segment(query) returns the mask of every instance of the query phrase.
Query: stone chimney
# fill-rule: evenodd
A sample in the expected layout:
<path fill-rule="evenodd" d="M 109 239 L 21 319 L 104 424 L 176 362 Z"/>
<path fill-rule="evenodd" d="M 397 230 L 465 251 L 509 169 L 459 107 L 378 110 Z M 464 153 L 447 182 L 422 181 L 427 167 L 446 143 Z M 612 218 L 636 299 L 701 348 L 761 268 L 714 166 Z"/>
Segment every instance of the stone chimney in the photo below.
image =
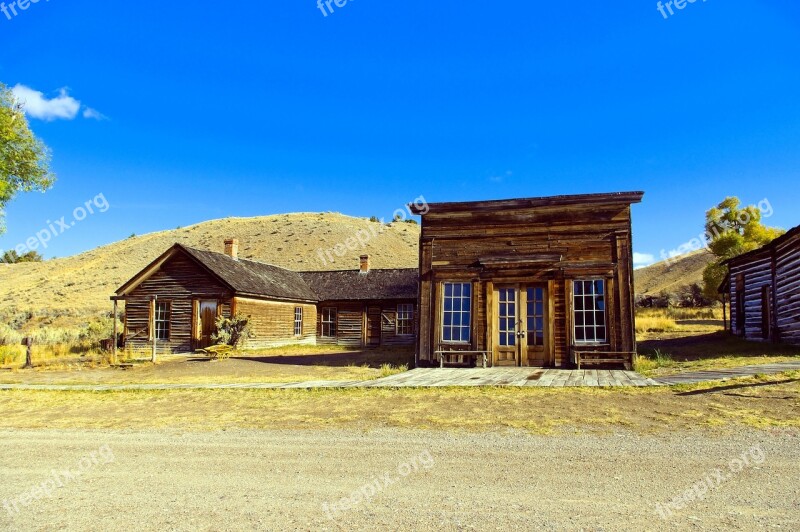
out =
<path fill-rule="evenodd" d="M 238 260 L 239 243 L 238 239 L 228 239 L 224 241 L 225 247 L 225 254 L 234 259 L 234 260 Z"/>
<path fill-rule="evenodd" d="M 370 268 L 370 256 L 368 255 L 361 255 L 360 258 L 360 273 L 365 274 L 369 272 Z"/>

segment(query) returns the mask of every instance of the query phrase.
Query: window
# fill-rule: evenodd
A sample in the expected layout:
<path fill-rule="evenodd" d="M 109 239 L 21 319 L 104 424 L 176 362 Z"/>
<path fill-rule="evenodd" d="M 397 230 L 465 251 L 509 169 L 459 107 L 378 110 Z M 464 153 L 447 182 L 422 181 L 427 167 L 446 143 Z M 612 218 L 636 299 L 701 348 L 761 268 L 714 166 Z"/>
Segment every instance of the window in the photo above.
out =
<path fill-rule="evenodd" d="M 544 346 L 544 295 L 545 291 L 544 288 L 527 288 L 527 316 L 528 344 L 534 346 Z"/>
<path fill-rule="evenodd" d="M 171 301 L 155 301 L 155 315 L 154 319 L 155 323 L 155 339 L 163 341 L 169 341 L 170 335 Z"/>
<path fill-rule="evenodd" d="M 498 308 L 499 326 L 499 345 L 503 347 L 511 347 L 516 346 L 517 332 L 517 290 L 513 288 L 502 288 L 498 290 L 499 298 Z"/>
<path fill-rule="evenodd" d="M 414 331 L 414 308 L 413 304 L 400 304 L 397 308 L 396 330 L 396 334 L 403 336 L 413 335 Z"/>
<path fill-rule="evenodd" d="M 335 338 L 337 334 L 337 308 L 322 308 L 321 329 L 321 337 Z"/>
<path fill-rule="evenodd" d="M 294 328 L 294 336 L 301 336 L 302 334 L 303 311 L 302 307 L 295 307 Z"/>
<path fill-rule="evenodd" d="M 605 280 L 575 280 L 574 285 L 574 331 L 576 343 L 602 343 L 606 341 L 606 317 Z"/>
<path fill-rule="evenodd" d="M 443 315 L 442 338 L 446 342 L 461 342 L 466 343 L 470 341 L 471 319 L 471 283 L 443 283 L 443 289 L 444 293 L 443 302 Z"/>

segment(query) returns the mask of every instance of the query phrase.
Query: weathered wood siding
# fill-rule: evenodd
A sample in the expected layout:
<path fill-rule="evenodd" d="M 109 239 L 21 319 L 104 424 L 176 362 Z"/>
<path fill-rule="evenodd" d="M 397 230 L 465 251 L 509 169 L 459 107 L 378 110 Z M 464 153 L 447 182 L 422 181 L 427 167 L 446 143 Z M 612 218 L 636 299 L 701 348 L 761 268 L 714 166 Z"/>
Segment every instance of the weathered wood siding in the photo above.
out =
<path fill-rule="evenodd" d="M 125 303 L 125 329 L 126 347 L 138 350 L 146 350 L 151 348 L 150 331 L 150 301 L 153 295 L 159 299 L 171 301 L 171 317 L 170 338 L 168 342 L 158 341 L 157 346 L 159 352 L 191 352 L 193 348 L 192 338 L 193 326 L 193 301 L 197 296 L 206 299 L 216 299 L 223 304 L 222 311 L 229 315 L 230 309 L 229 305 L 232 294 L 213 277 L 197 266 L 195 262 L 184 255 L 178 254 L 163 264 L 159 270 L 133 290 L 127 297 Z"/>
<path fill-rule="evenodd" d="M 286 302 L 260 300 L 250 298 L 236 297 L 234 303 L 236 312 L 250 317 L 251 331 L 253 337 L 247 340 L 245 347 L 252 349 L 266 348 L 294 344 L 316 344 L 317 305 Z M 295 337 L 295 311 L 297 307 L 303 308 L 302 334 Z"/>
<path fill-rule="evenodd" d="M 731 315 L 731 329 L 732 333 L 753 341 L 771 341 L 800 345 L 800 228 L 796 228 L 762 248 L 731 260 L 729 264 L 730 279 L 729 288 Z M 744 326 L 740 327 L 740 313 L 739 297 L 743 297 L 744 319 Z"/>
<path fill-rule="evenodd" d="M 372 333 L 380 338 L 376 345 L 386 346 L 409 345 L 414 345 L 417 339 L 416 335 L 398 335 L 396 329 L 397 305 L 406 303 L 414 305 L 414 331 L 418 330 L 419 317 L 416 308 L 416 300 L 388 300 L 359 302 L 333 301 L 318 303 L 318 314 L 316 319 L 317 345 L 338 345 L 354 347 L 359 347 L 369 345 L 367 341 L 367 326 L 371 312 L 378 326 Z M 322 312 L 323 308 L 337 308 L 337 337 L 333 338 L 322 336 Z"/>
<path fill-rule="evenodd" d="M 574 341 L 571 323 L 573 280 L 604 279 L 606 283 L 608 341 L 600 349 L 619 351 L 635 351 L 632 281 L 633 274 L 630 203 L 507 208 L 492 210 L 459 210 L 455 212 L 438 212 L 434 209 L 423 217 L 420 247 L 420 313 L 419 356 L 422 361 L 433 361 L 436 350 L 492 350 L 493 336 L 489 302 L 495 285 L 516 283 L 525 284 L 540 283 L 548 287 L 553 346 L 552 365 L 568 366 Z M 473 287 L 471 340 L 468 345 L 444 342 L 442 336 L 442 282 L 471 282 Z M 513 257 L 554 255 L 562 258 L 551 264 L 514 264 Z M 487 257 L 511 257 L 507 264 L 482 265 L 481 259 Z"/>

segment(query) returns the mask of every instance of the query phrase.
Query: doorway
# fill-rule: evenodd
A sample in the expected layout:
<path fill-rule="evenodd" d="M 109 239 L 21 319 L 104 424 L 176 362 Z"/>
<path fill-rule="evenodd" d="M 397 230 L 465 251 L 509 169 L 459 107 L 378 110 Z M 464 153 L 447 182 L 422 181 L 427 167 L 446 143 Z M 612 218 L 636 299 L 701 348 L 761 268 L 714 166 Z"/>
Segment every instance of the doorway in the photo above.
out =
<path fill-rule="evenodd" d="M 494 340 L 493 361 L 495 366 L 537 366 L 544 367 L 552 364 L 551 349 L 549 338 L 549 302 L 547 286 L 543 284 L 529 284 L 527 285 L 501 285 L 496 287 L 494 296 Z"/>

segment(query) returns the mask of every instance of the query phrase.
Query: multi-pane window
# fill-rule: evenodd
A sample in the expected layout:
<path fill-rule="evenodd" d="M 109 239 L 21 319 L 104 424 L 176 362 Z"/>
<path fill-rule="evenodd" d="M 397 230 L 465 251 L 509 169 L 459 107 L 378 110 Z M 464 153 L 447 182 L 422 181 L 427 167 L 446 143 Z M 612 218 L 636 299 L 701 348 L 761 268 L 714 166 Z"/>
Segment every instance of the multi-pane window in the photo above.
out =
<path fill-rule="evenodd" d="M 574 331 L 576 343 L 601 343 L 607 340 L 606 328 L 606 313 L 605 280 L 576 280 L 573 285 L 574 303 Z"/>
<path fill-rule="evenodd" d="M 303 307 L 295 307 L 294 324 L 294 336 L 301 336 L 302 334 L 303 311 Z"/>
<path fill-rule="evenodd" d="M 156 301 L 154 307 L 155 317 L 154 315 L 155 338 L 158 340 L 169 341 L 170 335 L 171 302 L 167 301 Z"/>
<path fill-rule="evenodd" d="M 396 330 L 396 334 L 402 336 L 413 335 L 414 331 L 414 308 L 413 304 L 400 304 L 397 308 Z"/>
<path fill-rule="evenodd" d="M 471 317 L 471 283 L 443 283 L 443 315 L 442 338 L 444 342 L 470 342 Z"/>
<path fill-rule="evenodd" d="M 321 337 L 335 338 L 337 334 L 337 312 L 336 308 L 322 308 L 321 327 Z"/>
<path fill-rule="evenodd" d="M 498 312 L 499 322 L 499 345 L 505 347 L 516 346 L 517 330 L 517 290 L 513 288 L 503 288 L 498 290 L 499 294 L 498 302 L 499 306 Z"/>
<path fill-rule="evenodd" d="M 534 346 L 544 346 L 544 288 L 527 288 L 527 318 L 528 344 Z"/>

